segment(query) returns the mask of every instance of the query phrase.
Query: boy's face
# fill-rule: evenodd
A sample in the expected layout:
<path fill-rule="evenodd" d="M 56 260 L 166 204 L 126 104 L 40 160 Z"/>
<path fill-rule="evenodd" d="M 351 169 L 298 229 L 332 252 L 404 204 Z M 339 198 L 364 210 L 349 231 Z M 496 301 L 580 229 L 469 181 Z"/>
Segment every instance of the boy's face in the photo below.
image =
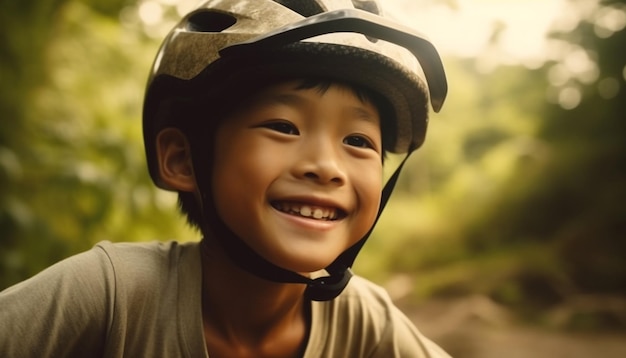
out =
<path fill-rule="evenodd" d="M 215 204 L 219 216 L 230 229 L 259 254 L 274 264 L 296 272 L 313 272 L 328 266 L 337 256 L 364 236 L 376 218 L 382 187 L 382 148 L 379 112 L 373 104 L 360 100 L 348 87 L 333 85 L 325 92 L 318 88 L 298 89 L 299 82 L 293 81 L 269 87 L 254 97 L 246 106 L 224 121 L 216 133 L 215 164 L 213 172 L 213 185 Z"/>

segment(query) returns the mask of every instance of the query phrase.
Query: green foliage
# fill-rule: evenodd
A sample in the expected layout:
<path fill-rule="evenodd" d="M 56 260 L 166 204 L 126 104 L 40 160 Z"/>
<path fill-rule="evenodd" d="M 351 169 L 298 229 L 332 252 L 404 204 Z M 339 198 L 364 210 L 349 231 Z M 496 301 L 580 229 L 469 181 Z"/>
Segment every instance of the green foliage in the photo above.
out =
<path fill-rule="evenodd" d="M 101 240 L 125 241 L 172 238 L 190 234 L 176 214 L 174 195 L 156 191 L 147 175 L 141 133 L 141 108 L 143 88 L 156 46 L 139 32 L 127 31 L 119 25 L 116 17 L 110 17 L 76 1 L 71 1 L 58 12 L 55 23 L 48 23 L 48 30 L 46 47 L 32 52 L 37 70 L 31 73 L 39 78 L 28 80 L 17 98 L 24 100 L 15 105 L 14 114 L 21 127 L 2 127 L 1 135 L 15 139 L 0 146 L 0 177 L 9 189 L 2 192 L 0 224 L 2 249 L 0 256 L 0 288 L 23 279 L 69 255 L 86 249 Z M 2 98 L 3 103 L 11 103 L 12 96 Z"/>
<path fill-rule="evenodd" d="M 122 9 L 126 6 L 130 6 L 136 2 L 132 0 L 78 0 L 87 6 L 93 11 L 106 16 L 114 19 L 119 16 L 120 9 Z"/>
<path fill-rule="evenodd" d="M 626 293 L 626 265 L 623 259 L 626 254 L 626 225 L 622 203 L 626 201 L 626 140 L 626 125 L 623 119 L 626 103 L 622 72 L 626 63 L 623 58 L 614 55 L 613 50 L 626 43 L 626 31 L 622 30 L 605 39 L 596 39 L 590 49 L 597 53 L 600 70 L 599 78 L 618 78 L 623 85 L 618 95 L 608 99 L 601 96 L 596 84 L 584 86 L 584 96 L 580 105 L 567 112 L 555 106 L 547 106 L 545 119 L 539 128 L 537 137 L 548 145 L 549 154 L 544 162 L 530 168 L 526 165 L 518 170 L 519 176 L 510 182 L 511 188 L 490 204 L 482 218 L 478 219 L 469 234 L 469 239 L 475 249 L 492 245 L 502 245 L 512 241 L 535 240 L 550 242 L 554 246 L 553 259 L 560 263 L 580 292 Z M 573 35 L 587 39 L 593 30 L 591 24 L 583 22 Z M 522 179 L 521 173 L 528 174 Z M 491 224 L 498 221 L 497 227 Z"/>
<path fill-rule="evenodd" d="M 36 7 L 30 2 L 5 1 L 0 3 L 0 77 L 3 83 L 0 87 L 0 163 L 0 238 L 3 248 L 0 252 L 1 283 L 0 287 L 24 277 L 24 270 L 18 270 L 13 268 L 23 267 L 21 257 L 11 250 L 21 239 L 20 234 L 21 228 L 30 225 L 31 214 L 28 205 L 19 197 L 18 183 L 24 179 L 24 170 L 23 153 L 28 150 L 30 141 L 27 136 L 26 114 L 34 88 L 45 82 L 45 73 L 41 54 L 44 50 L 52 20 L 58 13 L 64 1 L 39 1 Z"/>

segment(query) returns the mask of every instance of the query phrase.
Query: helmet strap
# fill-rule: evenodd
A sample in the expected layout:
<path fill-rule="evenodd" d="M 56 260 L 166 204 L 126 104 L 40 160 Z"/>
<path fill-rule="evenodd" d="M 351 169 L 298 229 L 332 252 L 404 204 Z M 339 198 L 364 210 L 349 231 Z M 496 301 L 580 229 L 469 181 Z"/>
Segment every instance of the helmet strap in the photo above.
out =
<path fill-rule="evenodd" d="M 406 155 L 386 183 L 382 191 L 380 204 L 376 218 L 374 222 L 367 233 L 356 243 L 337 257 L 326 269 L 329 276 L 319 278 L 312 283 L 309 284 L 304 294 L 313 300 L 320 301 L 330 300 L 338 296 L 344 290 L 352 276 L 351 268 L 359 252 L 372 233 L 394 189 L 402 169 L 410 155 L 416 148 L 412 145 Z"/>
<path fill-rule="evenodd" d="M 377 215 L 375 220 L 369 231 L 365 234 L 363 238 L 341 254 L 335 261 L 328 266 L 326 270 L 330 273 L 337 272 L 348 269 L 352 266 L 359 252 L 373 231 L 394 189 L 402 169 L 410 155 L 416 149 L 412 146 L 393 173 L 387 181 L 383 189 L 381 197 L 381 201 Z"/>

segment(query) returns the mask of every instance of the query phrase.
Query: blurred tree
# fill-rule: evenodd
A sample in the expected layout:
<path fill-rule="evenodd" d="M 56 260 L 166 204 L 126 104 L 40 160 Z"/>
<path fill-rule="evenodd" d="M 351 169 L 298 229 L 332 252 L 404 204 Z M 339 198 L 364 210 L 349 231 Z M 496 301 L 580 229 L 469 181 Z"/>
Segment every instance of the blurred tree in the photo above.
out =
<path fill-rule="evenodd" d="M 543 233 L 548 234 L 558 241 L 558 255 L 572 279 L 583 292 L 615 292 L 626 294 L 626 211 L 622 206 L 626 199 L 626 122 L 624 116 L 626 112 L 626 97 L 625 78 L 626 60 L 621 49 L 626 45 L 626 27 L 614 33 L 599 36 L 598 28 L 604 25 L 600 21 L 603 12 L 614 11 L 626 18 L 626 1 L 606 1 L 604 7 L 599 8 L 591 19 L 580 24 L 570 38 L 578 39 L 597 62 L 599 70 L 597 81 L 589 84 L 579 83 L 583 96 L 579 105 L 568 112 L 553 106 L 549 109 L 548 120 L 544 122 L 539 135 L 547 141 L 554 143 L 550 168 L 544 173 L 546 180 L 544 185 L 536 189 L 537 194 L 546 194 L 542 200 L 536 195 L 528 200 L 550 212 L 554 220 L 547 222 L 537 221 L 536 227 Z"/>
<path fill-rule="evenodd" d="M 157 44 L 136 28 L 129 30 L 120 25 L 118 16 L 126 1 L 44 1 L 28 6 L 7 5 L 0 11 L 9 21 L 1 21 L 11 41 L 0 44 L 3 54 L 0 69 L 4 80 L 1 88 L 0 157 L 0 288 L 24 279 L 68 255 L 84 250 L 101 240 L 131 240 L 165 239 L 181 235 L 185 224 L 176 216 L 174 196 L 156 190 L 150 182 L 145 167 L 141 134 L 141 108 L 143 87 Z"/>
<path fill-rule="evenodd" d="M 37 2 L 7 1 L 0 2 L 0 77 L 3 83 L 0 87 L 0 158 L 0 242 L 2 249 L 0 253 L 0 288 L 24 276 L 25 272 L 17 273 L 18 259 L 12 253 L 20 241 L 20 234 L 25 226 L 29 225 L 31 216 L 28 206 L 20 196 L 18 186 L 23 177 L 23 162 L 29 149 L 30 141 L 27 134 L 26 123 L 35 88 L 46 82 L 46 73 L 43 59 L 43 55 L 50 36 L 50 32 L 65 0 L 50 0 Z"/>
<path fill-rule="evenodd" d="M 507 278 L 508 285 L 516 284 L 518 293 L 512 303 L 522 305 L 546 295 L 560 297 L 546 301 L 554 303 L 573 294 L 603 294 L 626 295 L 626 212 L 623 207 L 626 197 L 626 102 L 625 79 L 626 59 L 621 51 L 626 44 L 626 3 L 622 1 L 606 1 L 597 8 L 572 31 L 553 35 L 569 42 L 575 51 L 581 50 L 594 60 L 597 67 L 595 79 L 583 81 L 573 76 L 553 90 L 562 105 L 547 103 L 536 137 L 543 145 L 543 155 L 538 158 L 528 158 L 517 163 L 508 180 L 489 204 L 478 214 L 468 232 L 468 243 L 475 254 L 505 247 L 515 248 L 521 245 L 536 245 L 552 263 L 543 267 L 540 263 L 529 260 L 521 270 Z M 542 70 L 546 73 L 560 64 L 551 62 Z M 607 15 L 617 19 L 617 24 L 602 22 Z M 502 292 L 496 292 L 497 297 L 502 298 Z M 528 284 L 530 275 L 534 284 Z"/>

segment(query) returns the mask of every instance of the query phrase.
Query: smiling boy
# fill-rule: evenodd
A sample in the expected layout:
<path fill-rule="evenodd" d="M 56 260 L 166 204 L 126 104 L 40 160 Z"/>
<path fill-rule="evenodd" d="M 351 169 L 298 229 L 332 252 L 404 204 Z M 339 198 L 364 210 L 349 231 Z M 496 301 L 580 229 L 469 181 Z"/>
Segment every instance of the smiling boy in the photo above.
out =
<path fill-rule="evenodd" d="M 242 111 L 224 121 L 216 133 L 213 189 L 217 213 L 227 226 L 251 248 L 269 261 L 296 272 L 312 272 L 325 268 L 340 254 L 354 244 L 367 233 L 376 216 L 382 188 L 382 148 L 379 115 L 373 104 L 358 99 L 349 88 L 334 84 L 323 93 L 317 89 L 297 89 L 298 82 L 286 82 L 269 88 L 247 103 Z"/>
<path fill-rule="evenodd" d="M 377 15 L 380 7 L 373 1 L 327 0 L 308 1 L 270 0 L 241 1 L 215 0 L 202 4 L 175 27 L 161 47 L 148 83 L 144 109 L 144 137 L 150 174 L 158 187 L 178 192 L 182 211 L 203 236 L 199 243 L 100 243 L 91 250 L 58 263 L 34 277 L 0 293 L 0 356 L 39 357 L 43 356 L 284 357 L 448 357 L 446 353 L 422 335 L 394 305 L 383 289 L 352 273 L 350 267 L 368 237 L 393 188 L 400 167 L 387 184 L 382 183 L 385 152 L 410 153 L 423 143 L 426 128 L 428 98 L 437 111 L 446 95 L 446 80 L 438 55 L 430 43 L 418 35 Z M 419 70 L 418 61 L 428 82 L 428 88 Z"/>

